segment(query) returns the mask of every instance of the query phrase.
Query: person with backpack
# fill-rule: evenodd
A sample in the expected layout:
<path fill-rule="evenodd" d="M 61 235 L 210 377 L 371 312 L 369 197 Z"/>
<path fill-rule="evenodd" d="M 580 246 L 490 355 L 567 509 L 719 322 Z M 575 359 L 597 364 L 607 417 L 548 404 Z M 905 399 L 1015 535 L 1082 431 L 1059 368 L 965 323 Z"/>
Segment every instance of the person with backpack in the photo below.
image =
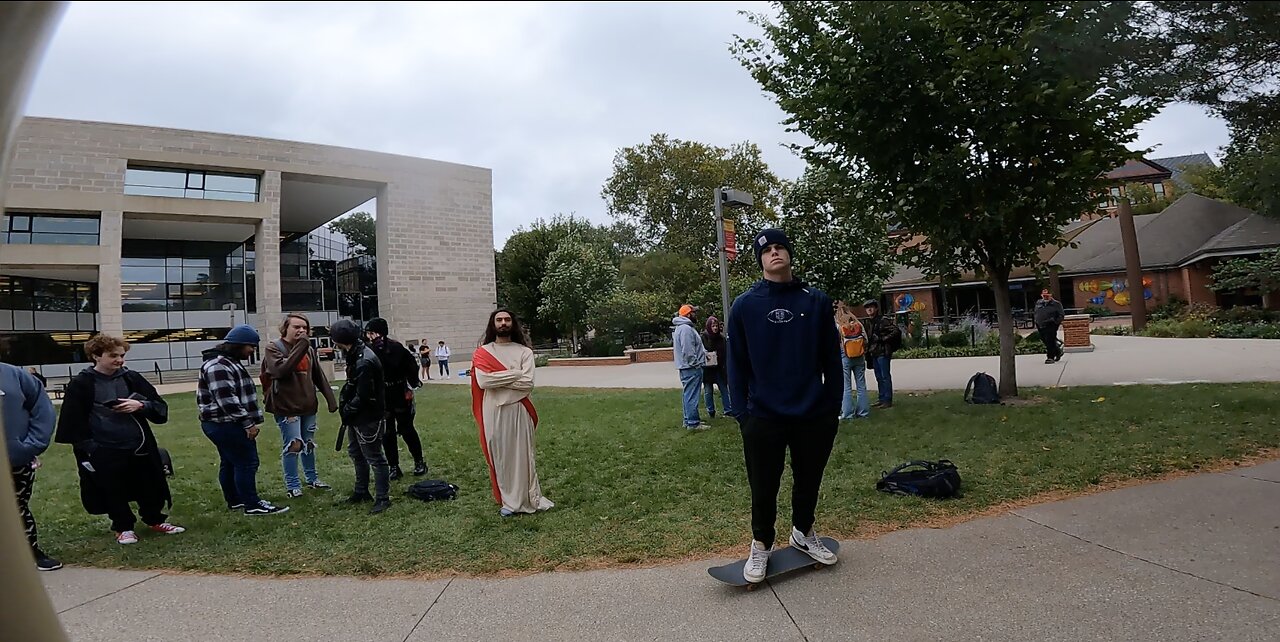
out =
<path fill-rule="evenodd" d="M 339 410 L 343 423 L 336 448 L 340 449 L 344 437 L 349 438 L 348 454 L 353 463 L 355 478 L 353 491 L 347 502 L 351 504 L 374 502 L 369 514 L 381 513 L 389 508 L 389 471 L 383 447 L 383 434 L 386 418 L 386 387 L 381 363 L 375 353 L 362 341 L 360 328 L 352 321 L 344 319 L 333 324 L 330 329 L 331 340 L 343 351 L 347 366 L 347 378 L 339 393 Z M 374 495 L 369 493 L 370 469 L 374 479 Z"/>
<path fill-rule="evenodd" d="M 764 277 L 735 300 L 728 320 L 728 373 L 732 407 L 741 429 L 747 476 L 751 493 L 751 518 L 752 542 L 742 576 L 749 583 L 763 582 L 776 535 L 777 496 L 789 449 L 793 479 L 790 545 L 823 565 L 836 564 L 837 555 L 825 546 L 813 528 L 822 478 L 834 444 L 838 426 L 837 414 L 841 400 L 841 364 L 835 348 L 839 341 L 832 301 L 826 294 L 795 278 L 792 271 L 792 245 L 782 229 L 767 229 L 759 233 L 751 245 Z"/>
<path fill-rule="evenodd" d="M 307 486 L 314 489 L 331 489 L 330 485 L 319 479 L 316 464 L 315 434 L 317 427 L 318 401 L 317 390 L 326 399 L 329 414 L 337 411 L 337 402 L 310 341 L 310 325 L 306 316 L 291 313 L 286 316 L 280 327 L 280 338 L 267 345 L 261 367 L 261 381 L 266 412 L 271 412 L 281 433 L 283 474 L 287 496 L 302 497 L 302 482 L 298 473 L 298 464 L 301 459 Z"/>
<path fill-rule="evenodd" d="M 714 418 L 716 414 L 714 388 L 718 386 L 720 390 L 722 408 L 725 416 L 732 416 L 731 406 L 729 402 L 727 383 L 725 341 L 719 321 L 715 316 L 709 316 L 705 324 L 705 330 L 701 336 L 703 345 L 707 358 L 707 362 L 703 369 L 703 378 L 704 398 L 709 416 Z"/>
<path fill-rule="evenodd" d="M 424 457 L 420 438 L 414 426 L 415 411 L 414 390 L 421 387 L 416 360 L 410 351 L 399 342 L 389 337 L 389 324 L 384 318 L 374 318 L 365 325 L 366 342 L 381 362 L 386 389 L 385 399 L 387 412 L 387 419 L 383 441 L 391 480 L 396 480 L 404 477 L 400 465 L 397 436 L 402 437 L 414 461 L 413 476 L 424 476 L 428 470 Z"/>
<path fill-rule="evenodd" d="M 1053 298 L 1049 289 L 1043 289 L 1041 293 L 1041 299 L 1036 302 L 1033 313 L 1033 319 L 1046 350 L 1046 364 L 1055 363 L 1061 359 L 1063 352 L 1058 342 L 1057 335 L 1060 326 L 1065 316 L 1062 304 Z"/>
<path fill-rule="evenodd" d="M 870 298 L 863 305 L 868 322 L 864 325 L 869 341 L 865 355 L 871 362 L 877 383 L 878 393 L 878 402 L 872 408 L 887 409 L 893 407 L 893 394 L 891 372 L 892 354 L 902 346 L 902 331 L 893 318 L 881 313 L 879 302 Z"/>
<path fill-rule="evenodd" d="M 843 392 L 840 419 L 845 420 L 870 417 L 869 402 L 865 376 L 866 364 L 866 349 L 868 341 L 863 325 L 842 303 L 840 309 L 841 320 L 839 327 L 841 339 L 841 354 L 843 369 Z M 857 401 L 855 408 L 853 390 L 856 385 Z"/>
<path fill-rule="evenodd" d="M 450 375 L 449 366 L 451 351 L 443 340 L 438 342 L 438 346 L 435 351 L 435 355 L 437 362 L 440 376 L 447 379 Z"/>

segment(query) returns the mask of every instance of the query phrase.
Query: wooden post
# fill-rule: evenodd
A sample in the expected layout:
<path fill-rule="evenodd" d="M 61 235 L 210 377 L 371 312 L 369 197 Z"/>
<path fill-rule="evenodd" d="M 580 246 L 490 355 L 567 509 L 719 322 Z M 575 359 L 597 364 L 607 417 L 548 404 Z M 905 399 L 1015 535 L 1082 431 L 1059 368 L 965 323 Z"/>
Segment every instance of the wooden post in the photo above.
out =
<path fill-rule="evenodd" d="M 1138 241 L 1130 204 L 1128 198 L 1120 197 L 1118 208 L 1118 216 L 1122 237 L 1126 265 L 1127 287 L 1129 292 L 1132 327 L 1135 333 L 1146 327 L 1146 306 Z"/>

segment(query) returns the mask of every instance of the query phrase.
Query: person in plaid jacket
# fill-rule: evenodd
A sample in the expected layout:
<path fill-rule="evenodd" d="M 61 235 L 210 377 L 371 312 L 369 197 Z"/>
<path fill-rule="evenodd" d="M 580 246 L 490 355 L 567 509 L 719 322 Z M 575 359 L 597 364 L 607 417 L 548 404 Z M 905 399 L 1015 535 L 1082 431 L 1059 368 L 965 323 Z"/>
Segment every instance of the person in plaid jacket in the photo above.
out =
<path fill-rule="evenodd" d="M 202 430 L 216 447 L 220 457 L 219 481 L 228 507 L 232 510 L 243 510 L 245 515 L 266 515 L 286 512 L 289 508 L 274 505 L 259 497 L 256 488 L 256 478 L 259 462 L 255 439 L 265 418 L 257 403 L 257 391 L 253 380 L 240 361 L 253 354 L 260 340 L 258 333 L 249 325 L 238 325 L 229 332 L 223 343 L 202 353 L 205 360 L 200 369 L 197 392 L 197 401 Z"/>

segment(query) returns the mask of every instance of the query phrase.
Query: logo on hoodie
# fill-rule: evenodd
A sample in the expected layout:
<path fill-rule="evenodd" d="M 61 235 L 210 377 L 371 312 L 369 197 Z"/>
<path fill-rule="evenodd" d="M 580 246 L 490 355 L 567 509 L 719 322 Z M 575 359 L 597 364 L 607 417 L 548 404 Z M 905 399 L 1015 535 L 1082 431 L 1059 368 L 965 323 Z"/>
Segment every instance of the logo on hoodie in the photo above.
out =
<path fill-rule="evenodd" d="M 777 324 L 789 323 L 794 319 L 794 315 L 790 310 L 784 309 L 775 309 L 766 314 L 766 318 L 771 322 Z"/>

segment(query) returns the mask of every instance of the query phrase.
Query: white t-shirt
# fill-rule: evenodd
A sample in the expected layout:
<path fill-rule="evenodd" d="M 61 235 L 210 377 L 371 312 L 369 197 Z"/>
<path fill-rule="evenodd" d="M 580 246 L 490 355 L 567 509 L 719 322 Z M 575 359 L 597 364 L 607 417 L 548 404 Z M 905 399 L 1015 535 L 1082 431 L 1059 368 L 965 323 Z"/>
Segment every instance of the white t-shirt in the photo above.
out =
<path fill-rule="evenodd" d="M 450 356 L 450 348 L 446 345 L 437 347 L 435 354 L 438 360 L 448 360 Z"/>

